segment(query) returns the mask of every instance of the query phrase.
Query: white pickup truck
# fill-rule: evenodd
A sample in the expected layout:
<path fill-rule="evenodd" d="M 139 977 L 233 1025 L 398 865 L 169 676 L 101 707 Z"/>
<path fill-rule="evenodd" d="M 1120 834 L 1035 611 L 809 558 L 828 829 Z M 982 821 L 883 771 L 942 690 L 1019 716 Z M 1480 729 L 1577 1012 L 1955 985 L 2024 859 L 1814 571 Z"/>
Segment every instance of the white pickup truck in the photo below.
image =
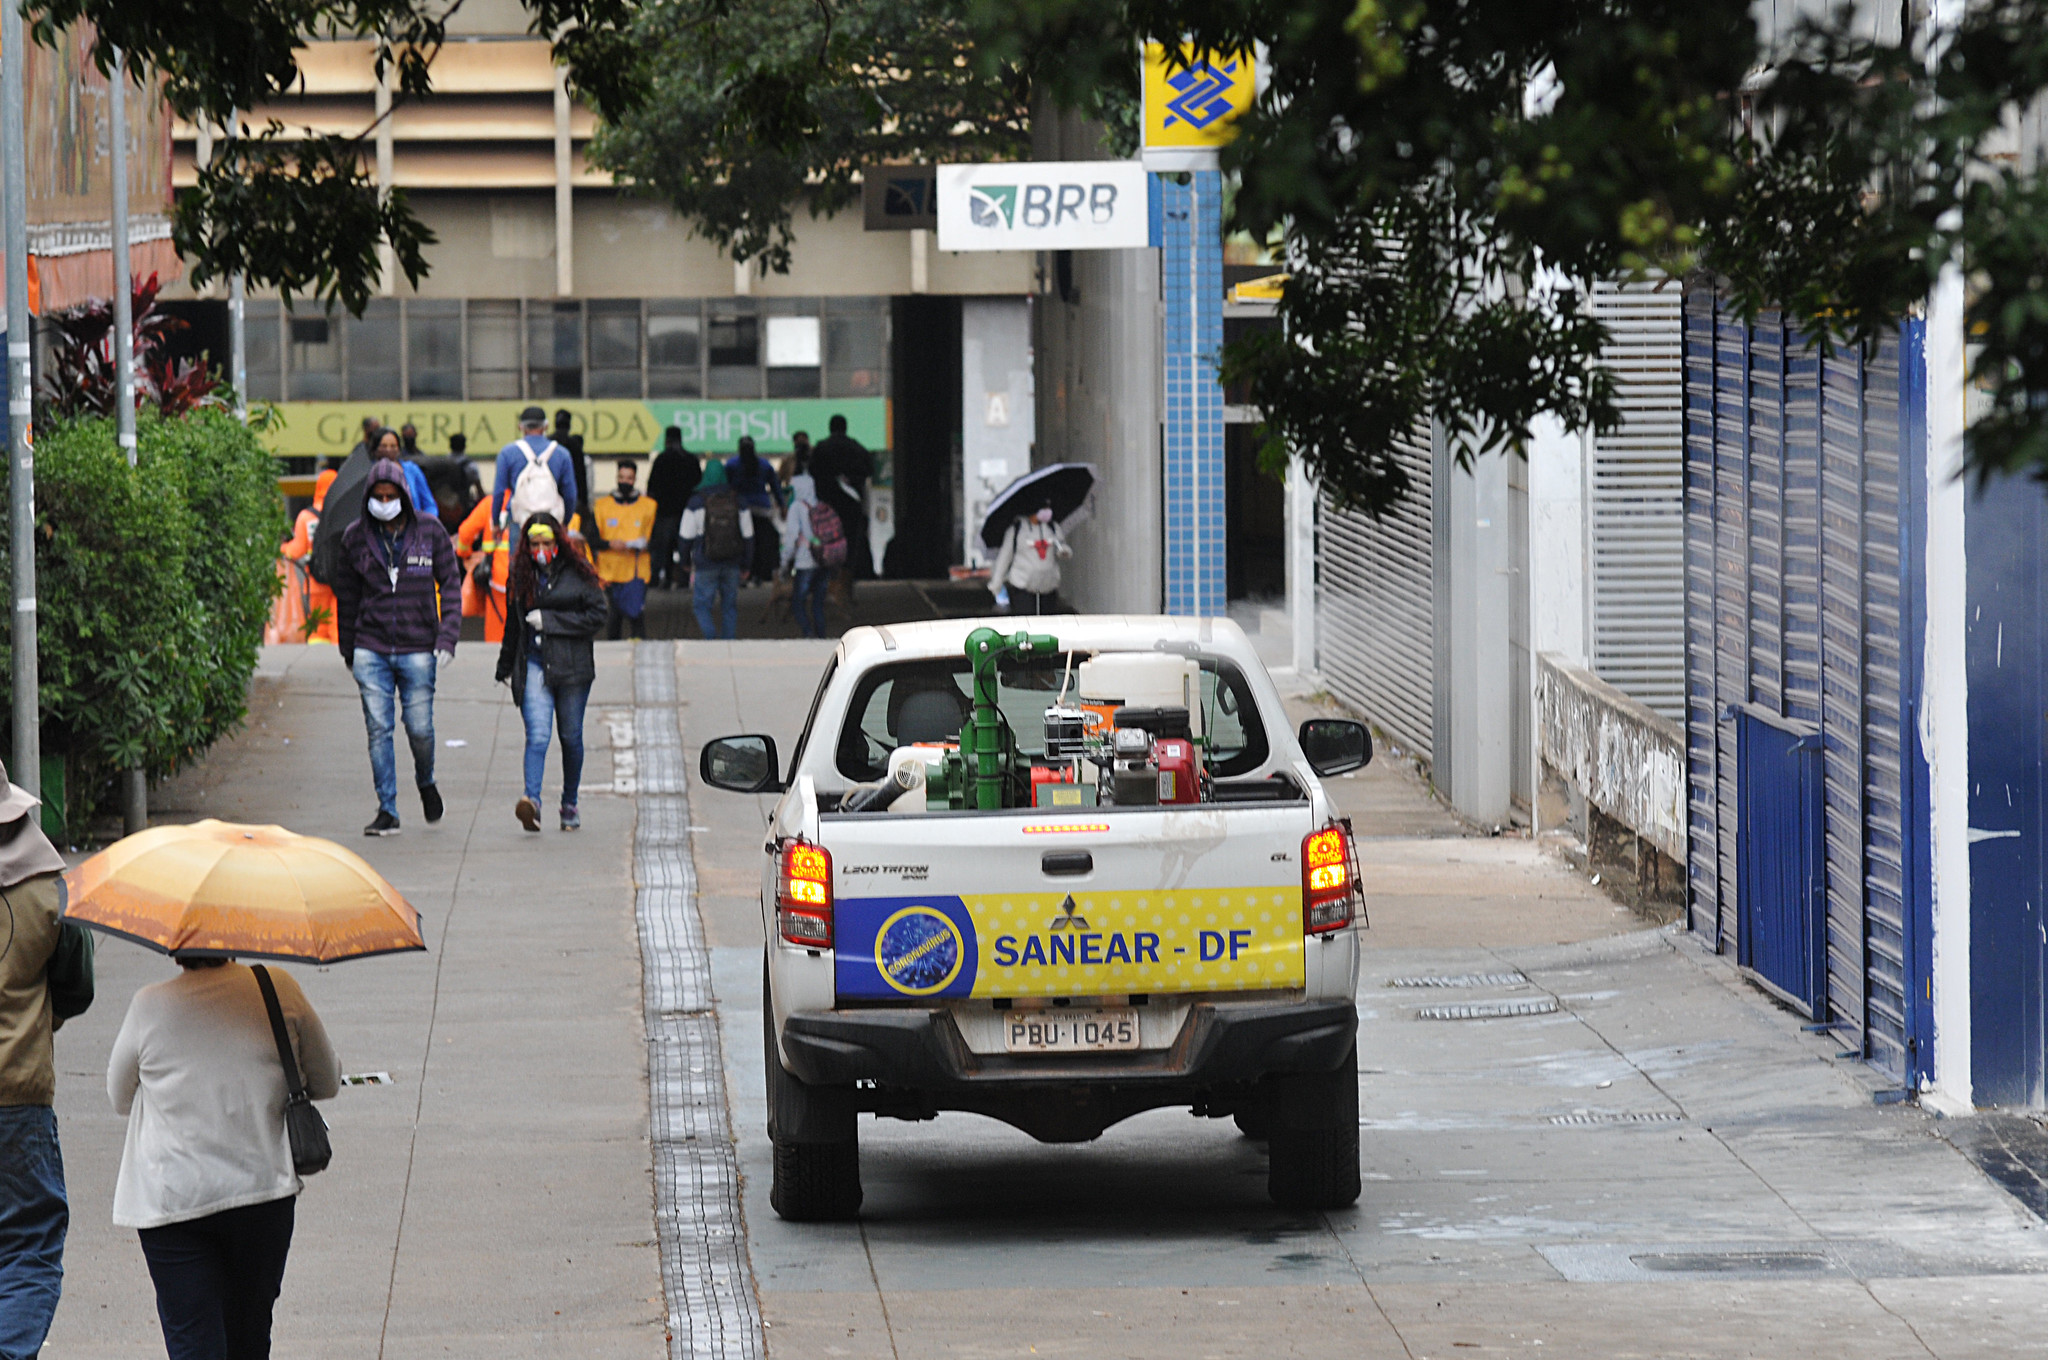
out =
<path fill-rule="evenodd" d="M 1223 619 L 1053 616 L 853 628 L 825 670 L 785 776 L 773 738 L 757 734 L 714 739 L 701 750 L 702 781 L 737 793 L 779 792 L 764 852 L 766 1070 L 776 1212 L 796 1220 L 853 1218 L 860 1205 L 857 1114 L 928 1120 L 944 1109 L 988 1114 L 1047 1142 L 1083 1141 L 1145 1109 L 1187 1105 L 1197 1116 L 1234 1116 L 1243 1133 L 1268 1143 L 1270 1196 L 1287 1207 L 1339 1207 L 1359 1196 L 1355 997 L 1360 893 L 1350 832 L 1318 780 L 1369 762 L 1371 739 L 1362 724 L 1319 718 L 1290 731 L 1278 693 L 1239 628 Z"/>

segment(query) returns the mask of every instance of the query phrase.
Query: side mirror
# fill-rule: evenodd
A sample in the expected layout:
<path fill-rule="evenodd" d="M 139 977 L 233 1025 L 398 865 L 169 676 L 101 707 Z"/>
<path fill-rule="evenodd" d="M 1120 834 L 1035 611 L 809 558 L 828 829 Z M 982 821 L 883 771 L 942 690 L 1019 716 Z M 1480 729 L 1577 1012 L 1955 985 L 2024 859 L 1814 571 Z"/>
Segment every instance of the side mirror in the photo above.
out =
<path fill-rule="evenodd" d="M 1299 743 L 1312 769 L 1321 777 L 1340 774 L 1366 766 L 1372 760 L 1373 750 L 1369 729 L 1363 724 L 1352 720 L 1318 718 L 1304 721 L 1299 728 Z"/>
<path fill-rule="evenodd" d="M 715 739 L 704 746 L 700 754 L 699 774 L 702 782 L 712 787 L 740 793 L 781 792 L 784 785 L 780 782 L 777 748 L 772 736 L 750 734 Z"/>

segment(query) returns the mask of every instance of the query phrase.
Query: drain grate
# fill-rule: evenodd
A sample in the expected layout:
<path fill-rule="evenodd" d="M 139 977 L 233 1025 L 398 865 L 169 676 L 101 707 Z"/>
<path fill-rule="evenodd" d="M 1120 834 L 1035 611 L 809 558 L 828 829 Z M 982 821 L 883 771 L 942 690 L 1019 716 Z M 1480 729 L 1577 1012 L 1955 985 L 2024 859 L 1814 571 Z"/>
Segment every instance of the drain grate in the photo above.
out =
<path fill-rule="evenodd" d="M 1417 1012 L 1417 1018 L 1425 1020 L 1479 1020 L 1544 1015 L 1554 1013 L 1559 1009 L 1556 1001 L 1548 998 L 1519 1001 L 1485 1002 L 1421 1007 Z"/>
<path fill-rule="evenodd" d="M 1516 987 L 1526 985 L 1528 980 L 1521 973 L 1500 973 L 1496 974 L 1420 975 L 1390 979 L 1383 985 L 1389 988 L 1455 988 Z"/>
<path fill-rule="evenodd" d="M 1548 1122 L 1560 1126 L 1594 1126 L 1624 1124 L 1667 1123 L 1682 1122 L 1684 1115 L 1670 1111 L 1632 1112 L 1599 1112 L 1575 1111 L 1571 1113 L 1551 1116 Z"/>
<path fill-rule="evenodd" d="M 1631 1263 L 1646 1271 L 1664 1273 L 1730 1274 L 1757 1275 L 1831 1273 L 1835 1265 L 1825 1254 L 1793 1251 L 1732 1251 L 1728 1252 L 1662 1252 L 1631 1255 Z"/>

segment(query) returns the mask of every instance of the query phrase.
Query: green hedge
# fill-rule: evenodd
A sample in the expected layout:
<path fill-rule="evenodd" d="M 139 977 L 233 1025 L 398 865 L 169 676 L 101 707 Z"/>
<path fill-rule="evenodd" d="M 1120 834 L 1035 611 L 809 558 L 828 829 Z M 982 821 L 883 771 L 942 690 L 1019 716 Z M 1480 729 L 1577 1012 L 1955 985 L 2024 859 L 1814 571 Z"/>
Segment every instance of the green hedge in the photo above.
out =
<path fill-rule="evenodd" d="M 119 772 L 141 762 L 153 780 L 178 771 L 239 725 L 277 581 L 274 563 L 286 525 L 272 457 L 245 426 L 224 411 L 206 410 L 171 419 L 144 412 L 138 418 L 138 465 L 131 470 L 118 448 L 111 419 L 64 421 L 39 430 L 36 447 L 37 581 L 42 742 L 46 757 L 62 754 L 66 765 L 66 824 L 71 827 L 114 798 Z M 12 682 L 12 611 L 0 611 L 0 671 Z M 12 558 L 6 517 L 0 514 L 0 572 Z"/>

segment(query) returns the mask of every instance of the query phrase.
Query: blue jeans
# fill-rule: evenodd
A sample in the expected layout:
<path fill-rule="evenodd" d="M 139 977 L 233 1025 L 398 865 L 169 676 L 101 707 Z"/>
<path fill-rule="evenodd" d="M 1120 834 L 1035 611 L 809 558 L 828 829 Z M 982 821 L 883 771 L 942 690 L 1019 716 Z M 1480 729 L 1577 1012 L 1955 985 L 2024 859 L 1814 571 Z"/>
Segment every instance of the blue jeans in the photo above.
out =
<path fill-rule="evenodd" d="M 541 660 L 529 657 L 521 710 L 526 734 L 524 761 L 524 790 L 527 798 L 540 802 L 551 727 L 558 731 L 562 753 L 563 779 L 562 807 L 577 807 L 584 756 L 583 722 L 591 684 L 587 682 L 550 689 L 544 682 Z"/>
<path fill-rule="evenodd" d="M 0 1360 L 34 1360 L 47 1335 L 61 1292 L 63 1251 L 68 1225 L 68 1205 L 55 1115 L 52 1107 L 32 1106 L 0 1106 Z"/>
<path fill-rule="evenodd" d="M 353 673 L 360 689 L 368 737 L 369 756 L 380 810 L 397 817 L 397 779 L 394 746 L 394 697 L 402 709 L 403 721 L 412 754 L 416 785 L 424 789 L 434 784 L 435 739 L 432 719 L 437 659 L 432 651 L 387 655 L 358 647 L 353 658 Z"/>
<path fill-rule="evenodd" d="M 737 563 L 707 562 L 695 567 L 693 587 L 693 609 L 702 634 L 707 639 L 736 638 L 738 593 L 742 567 Z"/>
<path fill-rule="evenodd" d="M 809 569 L 795 571 L 792 606 L 801 634 L 806 637 L 819 638 L 826 636 L 825 613 L 826 596 L 833 570 L 823 566 Z"/>

